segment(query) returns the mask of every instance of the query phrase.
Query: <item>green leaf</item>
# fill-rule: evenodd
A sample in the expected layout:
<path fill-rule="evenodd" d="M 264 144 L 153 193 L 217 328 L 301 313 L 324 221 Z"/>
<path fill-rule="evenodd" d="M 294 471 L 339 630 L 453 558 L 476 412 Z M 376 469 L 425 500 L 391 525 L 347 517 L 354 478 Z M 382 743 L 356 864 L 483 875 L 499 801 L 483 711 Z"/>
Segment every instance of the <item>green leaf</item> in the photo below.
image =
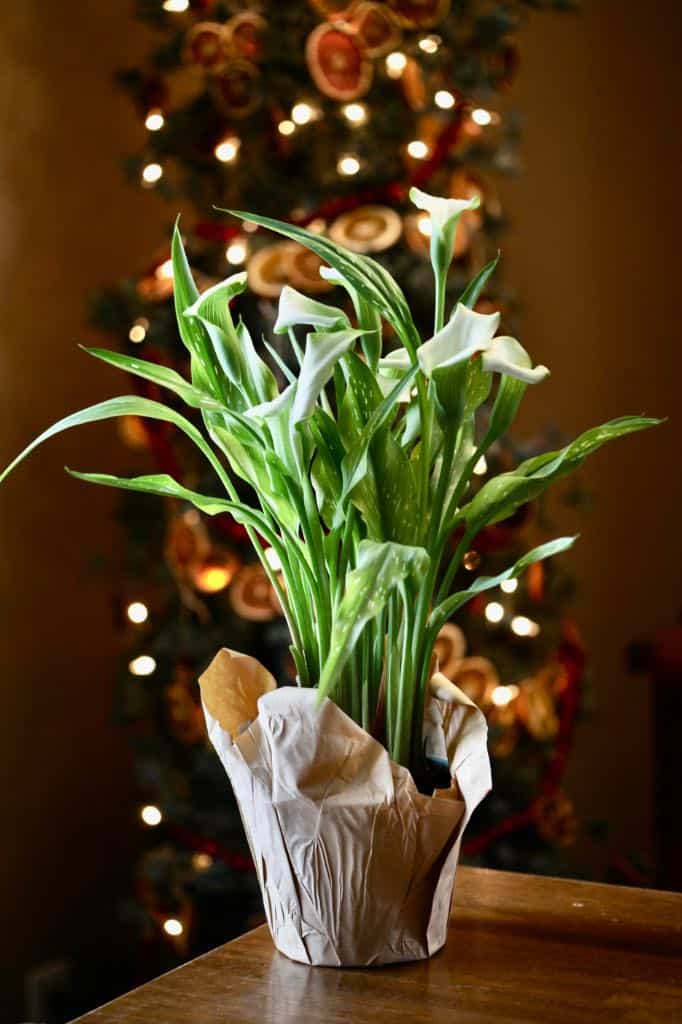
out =
<path fill-rule="evenodd" d="M 0 475 L 0 482 L 32 451 L 45 441 L 59 433 L 76 426 L 122 416 L 135 415 L 172 423 L 184 432 L 202 452 L 214 467 L 219 466 L 218 461 L 207 442 L 193 424 L 172 409 L 154 401 L 136 396 L 120 396 L 102 402 L 70 415 L 60 420 L 42 433 L 21 452 Z"/>
<path fill-rule="evenodd" d="M 390 595 L 401 582 L 413 575 L 418 577 L 426 573 L 429 563 L 429 556 L 425 549 L 392 543 L 378 543 L 371 541 L 364 541 L 359 544 L 357 566 L 347 575 L 345 593 L 335 614 L 329 655 L 323 667 L 318 689 L 319 702 L 333 689 L 366 623 L 377 616 L 384 608 Z"/>
<path fill-rule="evenodd" d="M 205 333 L 200 323 L 193 319 L 185 318 L 184 313 L 197 299 L 199 294 L 193 279 L 180 234 L 178 221 L 176 221 L 171 246 L 171 254 L 173 273 L 174 304 L 177 323 L 181 339 L 190 354 L 192 383 L 202 390 L 206 390 L 212 395 L 227 401 L 228 396 L 221 386 L 220 374 L 215 357 Z"/>
<path fill-rule="evenodd" d="M 85 352 L 110 365 L 128 372 L 170 390 L 180 397 L 190 407 L 200 409 L 220 410 L 224 408 L 221 403 L 192 385 L 179 374 L 168 367 L 117 352 L 98 348 L 81 346 Z"/>
<path fill-rule="evenodd" d="M 430 621 L 430 633 L 435 636 L 445 621 L 474 596 L 489 589 L 500 586 L 506 580 L 520 576 L 531 564 L 558 554 L 571 548 L 577 539 L 577 535 L 558 538 L 538 546 L 525 554 L 511 567 L 494 577 L 479 576 L 466 590 L 453 594 L 433 610 Z"/>
<path fill-rule="evenodd" d="M 453 316 L 459 303 L 471 309 L 473 309 L 483 290 L 499 264 L 500 255 L 499 250 L 497 256 L 483 267 L 467 286 L 459 298 L 452 311 Z"/>
<path fill-rule="evenodd" d="M 108 474 L 79 472 L 66 467 L 68 473 L 73 477 L 86 482 L 137 492 L 153 494 L 185 501 L 209 516 L 214 516 L 230 511 L 234 504 L 223 499 L 205 496 L 182 486 L 173 478 L 166 474 L 145 475 L 132 478 L 124 478 Z"/>

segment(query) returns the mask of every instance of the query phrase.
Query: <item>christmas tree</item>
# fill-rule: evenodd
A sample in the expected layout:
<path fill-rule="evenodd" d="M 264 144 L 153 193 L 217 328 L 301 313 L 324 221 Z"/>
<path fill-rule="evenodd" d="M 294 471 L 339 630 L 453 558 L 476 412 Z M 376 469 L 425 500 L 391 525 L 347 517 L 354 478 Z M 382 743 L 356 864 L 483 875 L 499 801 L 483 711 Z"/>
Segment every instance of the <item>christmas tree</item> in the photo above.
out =
<path fill-rule="evenodd" d="M 166 197 L 171 215 L 182 208 L 181 228 L 195 276 L 205 288 L 231 270 L 246 269 L 250 288 L 235 304 L 238 313 L 264 337 L 254 335 L 283 381 L 297 355 L 297 340 L 273 333 L 277 299 L 285 283 L 311 296 L 335 289 L 320 273 L 321 261 L 295 242 L 274 240 L 247 220 L 228 221 L 214 207 L 258 210 L 326 234 L 351 249 L 376 255 L 399 280 L 429 337 L 432 293 L 427 216 L 411 210 L 406 198 L 412 184 L 461 198 L 480 197 L 480 206 L 461 217 L 445 302 L 452 305 L 468 280 L 495 257 L 504 221 L 495 183 L 517 169 L 518 119 L 504 96 L 518 66 L 515 38 L 528 8 L 567 8 L 568 3 L 513 0 L 389 0 L 381 3 L 320 0 L 290 4 L 172 0 L 138 0 L 137 15 L 157 30 L 158 42 L 144 67 L 121 71 L 119 79 L 138 109 L 145 142 L 124 163 L 132 182 Z M 128 542 L 119 606 L 126 647 L 119 678 L 116 710 L 134 745 L 148 849 L 141 859 L 130 919 L 147 942 L 148 974 L 226 940 L 257 919 L 260 901 L 236 806 L 227 793 L 225 775 L 206 738 L 196 678 L 221 645 L 255 654 L 284 685 L 297 677 L 272 581 L 250 554 L 243 528 L 225 516 L 207 520 L 180 503 L 133 495 L 120 508 Z M 438 643 L 439 667 L 477 702 L 489 719 L 496 789 L 472 822 L 465 851 L 474 863 L 523 870 L 558 871 L 562 852 L 576 836 L 576 815 L 559 785 L 579 704 L 584 655 L 566 617 L 571 585 L 555 565 L 536 565 L 518 582 L 510 579 L 498 593 L 473 602 L 462 616 L 444 627 Z M 92 324 L 114 336 L 121 350 L 181 370 L 185 352 L 176 333 L 169 248 L 161 246 L 144 271 L 97 297 Z M 165 425 L 128 417 L 120 430 L 130 450 L 130 476 L 159 469 L 199 492 L 212 493 L 202 465 Z M 548 509 L 526 506 L 515 518 L 483 531 L 464 559 L 463 573 L 492 575 L 546 532 Z M 511 334 L 515 315 L 513 297 L 492 273 L 477 310 L 499 310 Z M 513 465 L 535 449 L 505 443 L 491 454 L 499 466 L 477 465 L 477 476 Z M 156 397 L 151 383 L 140 393 Z"/>

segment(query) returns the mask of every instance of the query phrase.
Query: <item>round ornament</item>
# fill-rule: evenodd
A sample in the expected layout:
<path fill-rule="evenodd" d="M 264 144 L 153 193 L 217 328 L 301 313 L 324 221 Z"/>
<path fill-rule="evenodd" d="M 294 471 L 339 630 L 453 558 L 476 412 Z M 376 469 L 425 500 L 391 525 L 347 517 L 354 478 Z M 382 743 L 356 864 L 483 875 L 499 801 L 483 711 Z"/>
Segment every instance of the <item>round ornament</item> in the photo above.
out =
<path fill-rule="evenodd" d="M 291 255 L 290 254 L 291 244 L 286 242 L 272 244 L 260 249 L 250 257 L 247 268 L 249 287 L 257 294 L 266 298 L 278 298 L 285 284 L 290 282 Z"/>
<path fill-rule="evenodd" d="M 450 7 L 450 0 L 388 0 L 388 5 L 399 23 L 408 28 L 425 28 L 434 26 L 441 22 L 447 15 Z"/>
<path fill-rule="evenodd" d="M 329 19 L 340 18 L 346 18 L 350 16 L 356 4 L 356 0 L 309 0 L 310 4 L 316 12 Z"/>
<path fill-rule="evenodd" d="M 259 73 L 257 67 L 251 61 L 240 58 L 230 60 L 214 79 L 212 83 L 212 90 L 216 103 L 222 111 L 232 117 L 241 118 L 248 116 L 257 108 L 260 102 L 259 81 Z"/>
<path fill-rule="evenodd" d="M 466 651 L 466 642 L 464 634 L 460 628 L 452 622 L 446 622 L 439 631 L 434 647 L 434 653 L 438 661 L 438 670 L 449 678 L 453 679 Z"/>
<path fill-rule="evenodd" d="M 473 549 L 466 552 L 463 558 L 463 566 L 468 571 L 474 571 L 479 568 L 481 561 L 481 556 L 479 552 Z"/>
<path fill-rule="evenodd" d="M 187 34 L 183 50 L 183 58 L 185 62 L 213 73 L 224 65 L 226 59 L 224 30 L 221 24 L 214 22 L 203 22 L 194 26 Z"/>
<path fill-rule="evenodd" d="M 319 293 L 331 290 L 335 286 L 320 276 L 320 268 L 326 265 L 317 254 L 296 243 L 290 243 L 289 263 L 291 281 L 294 286 L 300 290 L 310 293 Z"/>
<path fill-rule="evenodd" d="M 395 49 L 400 40 L 401 34 L 400 30 L 390 11 L 382 4 L 374 2 L 362 2 L 353 10 L 353 26 L 355 30 L 358 44 L 366 57 L 375 58 L 380 57 Z"/>
<path fill-rule="evenodd" d="M 236 15 L 227 22 L 224 28 L 226 43 L 229 51 L 239 57 L 252 61 L 259 61 L 263 59 L 265 47 L 265 38 L 268 26 L 267 21 L 259 14 L 250 11 L 246 11 Z"/>
<path fill-rule="evenodd" d="M 347 101 L 361 97 L 367 92 L 371 84 L 373 68 L 371 62 L 366 60 L 354 35 L 346 29 L 331 23 L 324 23 L 313 30 L 306 42 L 306 61 L 312 78 L 320 91 L 330 98 Z"/>
<path fill-rule="evenodd" d="M 276 617 L 276 612 L 273 607 L 272 596 L 272 587 L 260 563 L 251 563 L 242 567 L 236 575 L 229 592 L 231 605 L 236 613 L 249 621 L 260 622 L 269 621 Z"/>
<path fill-rule="evenodd" d="M 402 232 L 402 220 L 398 213 L 386 206 L 374 205 L 366 205 L 340 215 L 332 224 L 329 230 L 329 235 L 332 240 L 345 247 L 359 253 L 374 253 L 386 250 L 397 242 Z"/>

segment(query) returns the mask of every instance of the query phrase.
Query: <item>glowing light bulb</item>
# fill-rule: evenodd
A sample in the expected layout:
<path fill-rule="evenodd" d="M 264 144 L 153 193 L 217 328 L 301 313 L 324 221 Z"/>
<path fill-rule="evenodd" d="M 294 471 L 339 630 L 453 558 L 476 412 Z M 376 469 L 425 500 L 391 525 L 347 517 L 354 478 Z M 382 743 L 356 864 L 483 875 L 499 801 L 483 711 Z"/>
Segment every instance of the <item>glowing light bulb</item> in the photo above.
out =
<path fill-rule="evenodd" d="M 129 664 L 129 671 L 136 676 L 147 676 L 153 674 L 156 668 L 156 662 L 154 658 L 148 655 L 140 655 L 132 660 Z"/>
<path fill-rule="evenodd" d="M 447 110 L 452 109 L 455 105 L 456 101 L 454 95 L 450 92 L 446 90 L 438 90 L 435 95 L 434 99 L 436 104 L 440 109 Z"/>
<path fill-rule="evenodd" d="M 157 108 L 149 111 L 145 120 L 145 127 L 150 131 L 154 132 L 159 130 L 163 127 L 165 120 L 161 111 Z"/>
<path fill-rule="evenodd" d="M 510 685 L 499 685 L 494 688 L 491 694 L 491 699 L 493 704 L 498 707 L 506 707 L 518 696 L 519 688 L 516 684 Z"/>
<path fill-rule="evenodd" d="M 153 805 L 146 805 L 140 809 L 140 818 L 147 826 L 154 827 L 160 824 L 162 820 L 162 814 L 159 808 Z"/>
<path fill-rule="evenodd" d="M 276 572 L 280 571 L 282 567 L 280 558 L 274 548 L 270 547 L 264 550 L 264 555 L 266 560 L 271 569 Z"/>
<path fill-rule="evenodd" d="M 485 456 L 481 455 L 475 465 L 473 470 L 474 474 L 483 476 L 487 471 L 487 462 Z"/>
<path fill-rule="evenodd" d="M 217 593 L 224 589 L 231 582 L 233 575 L 233 570 L 225 566 L 212 565 L 208 565 L 201 568 L 197 573 L 195 579 L 195 584 L 198 589 L 206 593 Z"/>
<path fill-rule="evenodd" d="M 291 118 L 295 124 L 301 126 L 309 123 L 314 118 L 315 112 L 314 108 L 309 104 L 305 102 L 298 102 L 293 107 L 291 111 Z"/>
<path fill-rule="evenodd" d="M 278 130 L 281 134 L 285 136 L 289 136 L 293 134 L 296 127 L 293 121 L 288 119 L 285 119 L 278 123 Z"/>
<path fill-rule="evenodd" d="M 402 51 L 393 51 L 387 55 L 385 64 L 388 75 L 393 78 L 400 78 L 407 65 L 407 57 Z"/>
<path fill-rule="evenodd" d="M 145 340 L 149 323 L 145 318 L 138 318 L 130 328 L 128 336 L 130 341 L 134 343 L 140 343 Z"/>
<path fill-rule="evenodd" d="M 144 623 L 148 618 L 149 612 L 147 607 L 142 601 L 134 601 L 129 604 L 126 610 L 127 617 L 131 623 L 138 624 Z"/>
<path fill-rule="evenodd" d="M 152 162 L 144 166 L 142 173 L 143 182 L 150 185 L 159 181 L 163 174 L 163 167 L 158 163 Z"/>
<path fill-rule="evenodd" d="M 172 918 L 164 920 L 163 927 L 164 931 L 169 935 L 173 937 L 178 937 L 183 933 L 184 929 L 182 924 L 179 920 Z"/>
<path fill-rule="evenodd" d="M 514 617 L 511 622 L 511 629 L 517 636 L 524 637 L 536 637 L 540 631 L 540 627 L 537 623 L 525 616 L 520 615 Z"/>
<path fill-rule="evenodd" d="M 245 242 L 240 240 L 233 240 L 228 246 L 225 253 L 226 261 L 232 265 L 240 265 L 244 263 L 247 257 L 247 248 Z"/>
<path fill-rule="evenodd" d="M 356 156 L 350 154 L 346 154 L 340 158 L 337 164 L 337 169 L 339 173 L 348 176 L 356 175 L 360 168 L 360 162 Z"/>
<path fill-rule="evenodd" d="M 501 590 L 505 593 L 509 594 L 513 593 L 517 590 L 518 584 L 518 580 L 514 578 L 503 581 L 501 584 Z"/>
<path fill-rule="evenodd" d="M 499 602 L 493 601 L 486 605 L 484 614 L 487 620 L 491 623 L 495 624 L 500 622 L 504 616 L 504 608 Z"/>
<path fill-rule="evenodd" d="M 215 158 L 222 162 L 226 163 L 235 161 L 238 154 L 240 146 L 240 140 L 234 136 L 224 139 L 215 146 L 214 151 Z"/>
<path fill-rule="evenodd" d="M 425 142 L 421 140 L 412 140 L 407 146 L 407 151 L 409 155 L 415 159 L 423 159 L 429 154 L 429 148 Z"/>
<path fill-rule="evenodd" d="M 192 856 L 192 864 L 195 870 L 204 871 L 209 869 L 213 863 L 213 859 L 211 855 L 199 851 Z"/>
<path fill-rule="evenodd" d="M 155 271 L 155 276 L 161 280 L 169 280 L 173 278 L 173 267 L 172 260 L 168 259 L 158 266 Z"/>
<path fill-rule="evenodd" d="M 189 0 L 163 0 L 162 6 L 167 12 L 176 13 L 181 13 L 187 10 L 189 6 Z"/>
<path fill-rule="evenodd" d="M 439 37 L 431 35 L 432 36 L 426 36 L 421 38 L 418 43 L 419 48 L 425 53 L 430 55 L 436 53 L 440 47 L 441 41 Z"/>
<path fill-rule="evenodd" d="M 368 115 L 366 105 L 355 102 L 346 104 L 343 108 L 343 113 L 347 120 L 353 125 L 358 126 L 366 123 Z"/>
<path fill-rule="evenodd" d="M 419 232 L 425 237 L 430 237 L 432 232 L 431 218 L 428 213 L 423 213 L 418 216 L 417 225 Z"/>
<path fill-rule="evenodd" d="M 475 108 L 471 114 L 471 118 L 474 122 L 476 124 L 482 127 L 490 125 L 492 121 L 492 116 L 490 112 L 482 108 Z"/>

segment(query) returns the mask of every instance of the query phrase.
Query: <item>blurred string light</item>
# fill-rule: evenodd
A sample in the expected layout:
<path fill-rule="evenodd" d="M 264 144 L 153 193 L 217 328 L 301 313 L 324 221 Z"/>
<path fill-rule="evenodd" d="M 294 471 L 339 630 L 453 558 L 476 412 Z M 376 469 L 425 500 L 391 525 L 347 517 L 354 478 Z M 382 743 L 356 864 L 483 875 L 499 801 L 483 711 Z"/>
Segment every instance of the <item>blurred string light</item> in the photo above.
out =
<path fill-rule="evenodd" d="M 162 814 L 159 808 L 154 805 L 144 805 L 140 811 L 140 817 L 144 824 L 150 827 L 156 827 L 162 822 Z"/>
<path fill-rule="evenodd" d="M 316 116 L 316 110 L 308 102 L 302 101 L 297 103 L 292 107 L 291 114 L 292 121 L 297 125 L 302 126 L 311 122 Z"/>
<path fill-rule="evenodd" d="M 456 101 L 454 95 L 447 90 L 438 90 L 435 95 L 434 99 L 436 104 L 440 109 L 447 110 L 452 109 L 455 105 Z"/>
<path fill-rule="evenodd" d="M 240 140 L 235 136 L 230 136 L 220 141 L 214 148 L 214 155 L 219 161 L 224 163 L 233 162 L 236 158 L 239 152 L 240 144 Z"/>
<path fill-rule="evenodd" d="M 148 112 L 145 121 L 145 127 L 152 132 L 159 131 L 164 126 L 165 120 L 163 115 L 160 109 L 154 108 Z"/>
<path fill-rule="evenodd" d="M 388 76 L 394 78 L 399 78 L 404 71 L 407 65 L 407 57 L 402 51 L 393 51 L 387 55 L 385 63 Z"/>
<path fill-rule="evenodd" d="M 473 470 L 474 474 L 480 476 L 484 475 L 487 471 L 487 461 L 484 455 L 481 455 L 475 465 Z"/>
<path fill-rule="evenodd" d="M 177 937 L 183 934 L 184 929 L 182 924 L 178 919 L 172 918 L 168 918 L 163 923 L 163 930 L 170 936 Z"/>
<path fill-rule="evenodd" d="M 432 35 L 421 38 L 418 43 L 419 48 L 425 53 L 431 55 L 436 53 L 440 47 L 441 43 L 440 37 Z"/>
<path fill-rule="evenodd" d="M 145 318 L 138 318 L 131 327 L 128 334 L 129 340 L 134 343 L 140 343 L 144 341 L 146 337 L 149 325 L 149 321 Z"/>
<path fill-rule="evenodd" d="M 243 264 L 247 258 L 247 250 L 246 241 L 239 239 L 235 239 L 230 243 L 226 249 L 225 254 L 226 259 L 229 264 L 236 266 Z"/>
<path fill-rule="evenodd" d="M 498 601 L 492 601 L 487 604 L 485 608 L 485 618 L 491 623 L 495 624 L 501 622 L 504 616 L 504 607 Z"/>
<path fill-rule="evenodd" d="M 173 277 L 173 269 L 172 260 L 169 258 L 161 263 L 155 270 L 155 275 L 158 280 L 171 280 Z"/>
<path fill-rule="evenodd" d="M 153 674 L 156 668 L 156 662 L 154 658 L 149 655 L 141 655 L 131 660 L 128 667 L 132 675 L 139 676 L 147 676 Z"/>
<path fill-rule="evenodd" d="M 491 699 L 493 704 L 498 707 L 506 707 L 519 695 L 519 687 L 514 684 L 509 685 L 499 685 L 494 688 L 491 694 Z"/>
<path fill-rule="evenodd" d="M 143 183 L 150 185 L 154 184 L 160 180 L 163 174 L 163 168 L 158 162 L 150 162 L 143 167 L 142 172 L 142 177 Z"/>
<path fill-rule="evenodd" d="M 337 165 L 337 169 L 339 173 L 345 176 L 351 176 L 357 174 L 360 169 L 360 162 L 356 155 L 350 154 L 346 154 L 339 158 Z"/>
<path fill-rule="evenodd" d="M 185 11 L 189 8 L 189 0 L 163 0 L 162 6 L 165 11 L 172 13 L 181 13 Z"/>
<path fill-rule="evenodd" d="M 197 589 L 205 593 L 217 593 L 226 588 L 232 580 L 234 574 L 232 569 L 226 566 L 214 565 L 206 565 L 199 569 L 194 580 Z"/>
<path fill-rule="evenodd" d="M 422 140 L 413 140 L 407 144 L 407 151 L 410 156 L 415 159 L 422 159 L 426 158 L 429 152 L 429 146 Z"/>
<path fill-rule="evenodd" d="M 425 237 L 430 237 L 432 232 L 431 218 L 428 213 L 422 213 L 418 215 L 417 226 L 420 233 Z"/>
<path fill-rule="evenodd" d="M 281 571 L 282 566 L 281 561 L 277 553 L 274 548 L 270 547 L 265 549 L 264 554 L 266 560 L 270 568 L 275 572 Z"/>
<path fill-rule="evenodd" d="M 504 593 L 509 594 L 513 593 L 517 590 L 518 584 L 518 580 L 514 578 L 505 580 L 501 584 L 501 589 Z"/>
<path fill-rule="evenodd" d="M 511 622 L 511 629 L 517 636 L 524 637 L 534 637 L 538 635 L 540 631 L 538 623 L 523 615 L 518 615 L 513 618 Z"/>
<path fill-rule="evenodd" d="M 127 617 L 131 623 L 137 624 L 141 624 L 147 621 L 149 613 L 146 605 L 140 601 L 134 601 L 129 604 L 126 610 Z"/>
<path fill-rule="evenodd" d="M 491 113 L 487 110 L 483 108 L 476 108 L 471 113 L 471 118 L 474 122 L 481 127 L 483 127 L 490 125 L 493 119 Z"/>
<path fill-rule="evenodd" d="M 296 126 L 293 120 L 285 119 L 280 121 L 278 125 L 278 132 L 284 136 L 289 136 L 293 134 L 295 130 Z"/>
<path fill-rule="evenodd" d="M 192 855 L 192 866 L 196 869 L 194 870 L 203 871 L 208 870 L 213 864 L 213 857 L 209 854 L 202 852 L 198 852 Z"/>
<path fill-rule="evenodd" d="M 350 124 L 357 126 L 365 124 L 368 118 L 368 114 L 366 105 L 358 102 L 353 102 L 345 105 L 342 109 L 343 114 Z"/>

